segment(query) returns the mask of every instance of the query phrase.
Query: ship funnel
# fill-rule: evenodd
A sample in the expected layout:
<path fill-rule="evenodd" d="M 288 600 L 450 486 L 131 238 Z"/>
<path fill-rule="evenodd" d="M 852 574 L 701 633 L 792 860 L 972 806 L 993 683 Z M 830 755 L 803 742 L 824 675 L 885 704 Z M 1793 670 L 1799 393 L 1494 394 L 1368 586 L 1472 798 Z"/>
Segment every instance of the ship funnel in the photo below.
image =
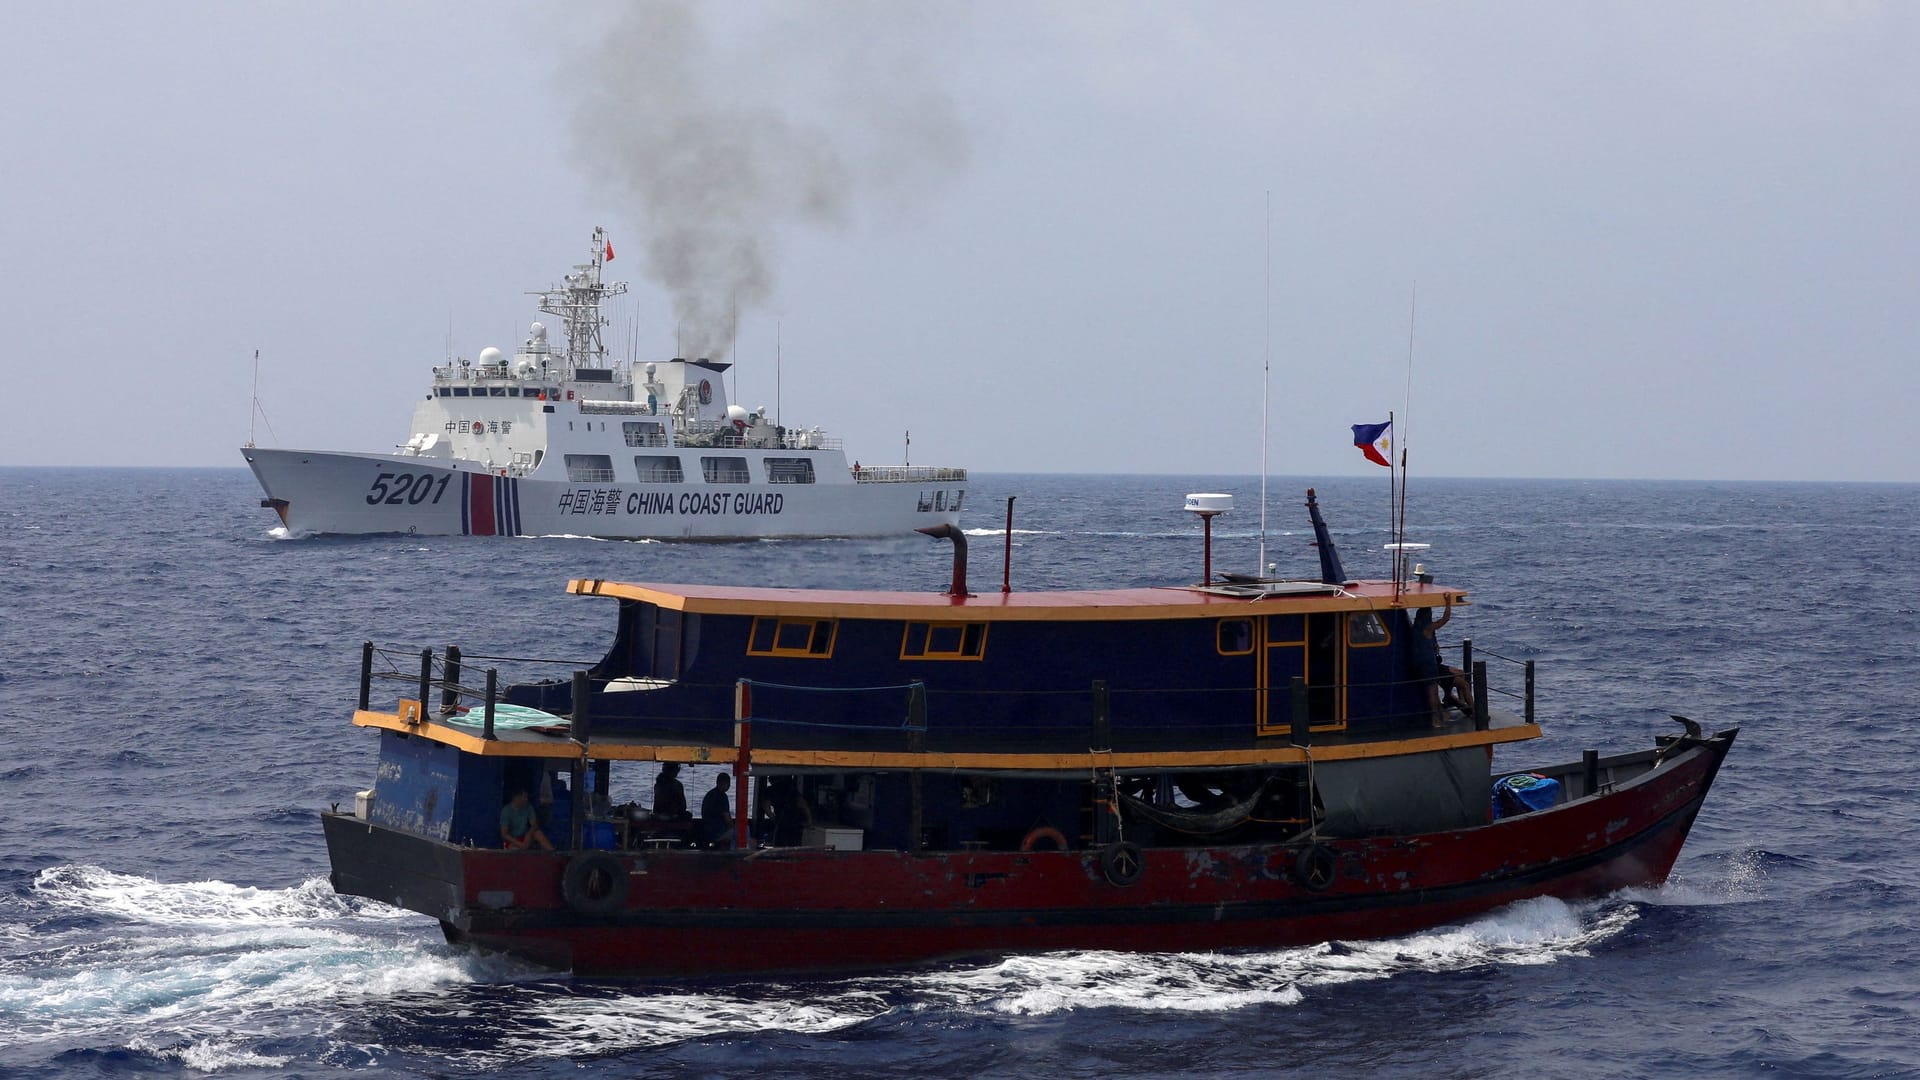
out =
<path fill-rule="evenodd" d="M 1345 584 L 1347 579 L 1336 548 L 1330 537 L 1327 526 L 1320 513 L 1314 489 L 1308 488 L 1306 506 L 1309 513 L 1321 562 L 1323 583 L 1337 585 Z"/>
<path fill-rule="evenodd" d="M 953 565 L 952 580 L 947 595 L 957 598 L 964 598 L 973 595 L 967 591 L 966 575 L 967 555 L 967 544 L 964 532 L 948 522 L 937 525 L 922 527 L 914 530 L 936 539 L 949 539 L 953 545 Z"/>

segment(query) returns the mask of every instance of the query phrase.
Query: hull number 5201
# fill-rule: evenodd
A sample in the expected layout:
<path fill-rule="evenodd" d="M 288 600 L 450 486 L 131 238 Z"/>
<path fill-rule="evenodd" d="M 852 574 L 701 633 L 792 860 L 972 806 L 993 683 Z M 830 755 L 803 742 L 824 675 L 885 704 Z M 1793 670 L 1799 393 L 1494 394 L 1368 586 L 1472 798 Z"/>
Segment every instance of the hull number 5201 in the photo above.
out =
<path fill-rule="evenodd" d="M 365 499 L 368 505 L 416 505 L 429 502 L 438 504 L 453 474 L 447 473 L 439 477 L 437 485 L 432 474 L 384 473 L 378 475 Z"/>

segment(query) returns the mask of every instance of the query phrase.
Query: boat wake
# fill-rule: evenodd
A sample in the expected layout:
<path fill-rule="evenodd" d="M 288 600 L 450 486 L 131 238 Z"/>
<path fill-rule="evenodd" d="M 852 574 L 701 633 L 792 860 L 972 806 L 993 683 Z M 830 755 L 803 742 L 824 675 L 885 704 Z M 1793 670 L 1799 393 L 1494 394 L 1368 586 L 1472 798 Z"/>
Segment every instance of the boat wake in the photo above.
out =
<path fill-rule="evenodd" d="M 1498 965 L 1540 965 L 1585 955 L 1638 920 L 1639 906 L 1614 898 L 1579 905 L 1544 898 L 1523 902 L 1468 923 L 1393 939 L 1249 953 L 1158 954 L 1075 952 L 1011 957 L 991 964 L 814 981 L 765 980 L 684 989 L 575 982 L 566 996 L 543 994 L 524 999 L 535 987 L 523 985 L 511 1011 L 516 1020 L 493 1047 L 466 1047 L 454 1052 L 471 1067 L 493 1068 L 533 1059 L 615 1055 L 697 1040 L 735 1038 L 760 1031 L 812 1037 L 873 1024 L 922 1023 L 931 1014 L 978 1018 L 989 1023 L 1095 1009 L 1218 1014 L 1257 1006 L 1294 1007 L 1330 986 L 1423 973 L 1445 973 Z"/>
<path fill-rule="evenodd" d="M 1578 904 L 1543 898 L 1518 903 L 1470 922 L 1387 940 L 1331 943 L 1266 952 L 1174 954 L 1145 958 L 1134 954 L 1093 952 L 1012 958 L 990 967 L 950 975 L 954 1005 L 1003 1014 L 1033 1016 L 1096 1008 L 1186 1012 L 1218 1012 L 1258 1005 L 1297 1005 L 1321 987 L 1417 973 L 1444 973 L 1492 965 L 1534 965 L 1587 955 L 1593 947 L 1622 932 L 1639 917 L 1634 905 L 1606 901 Z"/>
<path fill-rule="evenodd" d="M 475 981 L 500 982 L 533 974 L 522 964 L 478 956 L 445 946 L 422 919 L 395 908 L 337 897 L 322 877 L 285 889 L 262 889 L 216 881 L 170 884 L 90 866 L 66 865 L 40 871 L 27 893 L 8 901 L 15 924 L 31 927 L 31 933 L 0 942 L 0 1051 L 31 1045 L 57 1052 L 120 1052 L 173 1060 L 198 1069 L 275 1063 L 253 1043 L 311 1036 L 318 1017 L 340 1005 L 426 998 Z"/>
<path fill-rule="evenodd" d="M 425 920 L 386 905 L 336 896 L 320 877 L 286 889 L 265 889 L 215 881 L 170 884 L 90 866 L 66 865 L 41 871 L 8 922 L 32 931 L 0 942 L 0 1051 L 90 1056 L 124 1054 L 203 1070 L 273 1068 L 296 1058 L 358 1056 L 366 1034 L 342 1028 L 342 1011 L 374 1019 L 386 1043 L 378 1054 L 428 1054 L 468 1069 L 609 1055 L 770 1031 L 806 1037 L 944 1013 L 995 1022 L 1096 1009 L 1197 1013 L 1298 1005 L 1336 985 L 1502 965 L 1539 965 L 1584 956 L 1633 925 L 1645 907 L 1724 903 L 1713 886 L 1633 891 L 1591 903 L 1528 900 L 1469 922 L 1392 939 L 1245 953 L 1140 954 L 1076 952 L 1013 957 L 987 964 L 828 979 L 639 984 L 572 981 L 509 959 L 446 947 Z M 467 1019 L 478 1011 L 501 1018 L 477 1036 Z"/>

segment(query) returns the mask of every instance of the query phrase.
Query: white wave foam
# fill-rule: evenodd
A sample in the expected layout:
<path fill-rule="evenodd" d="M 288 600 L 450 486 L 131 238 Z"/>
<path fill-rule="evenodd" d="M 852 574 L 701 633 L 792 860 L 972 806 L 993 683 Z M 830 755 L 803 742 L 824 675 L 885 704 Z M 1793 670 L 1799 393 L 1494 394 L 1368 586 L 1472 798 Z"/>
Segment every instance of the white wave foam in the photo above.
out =
<path fill-rule="evenodd" d="M 985 968 L 946 974 L 940 992 L 950 1006 L 1019 1015 L 1044 1015 L 1078 1009 L 1115 1007 L 1151 1011 L 1225 1011 L 1261 1004 L 1298 1005 L 1315 987 L 1391 977 L 1405 973 L 1454 971 L 1487 964 L 1543 965 L 1566 957 L 1586 955 L 1592 945 L 1620 932 L 1637 917 L 1630 906 L 1605 910 L 1598 904 L 1574 906 L 1552 898 L 1518 903 L 1471 922 L 1387 940 L 1320 945 L 1258 953 L 1230 954 L 1199 953 L 1144 956 L 1127 953 L 1087 952 L 1015 957 Z"/>
<path fill-rule="evenodd" d="M 56 907 L 162 925 L 288 924 L 349 917 L 385 919 L 413 918 L 410 913 L 381 904 L 356 902 L 351 905 L 334 893 L 326 879 L 315 876 L 290 889 L 264 889 L 218 881 L 167 883 L 92 866 L 68 864 L 40 871 L 32 887 L 38 898 Z"/>
<path fill-rule="evenodd" d="M 1464 924 L 1381 941 L 1322 945 L 1248 954 L 1151 954 L 1084 952 L 1011 957 L 982 967 L 853 978 L 827 986 L 809 985 L 804 999 L 762 985 L 751 999 L 722 991 L 674 993 L 639 991 L 602 997 L 542 997 L 514 1006 L 515 1023 L 498 1044 L 467 1056 L 467 1065 L 484 1066 L 541 1058 L 615 1054 L 624 1050 L 770 1030 L 814 1035 L 859 1025 L 912 1001 L 907 1007 L 1030 1017 L 1101 1008 L 1175 1012 L 1222 1012 L 1263 1005 L 1295 1006 L 1320 987 L 1419 972 L 1456 971 L 1493 964 L 1544 964 L 1587 953 L 1595 944 L 1617 934 L 1637 917 L 1631 905 L 1596 903 L 1577 905 L 1548 899 L 1523 902 Z"/>
<path fill-rule="evenodd" d="M 317 878 L 285 890 L 257 889 L 218 881 L 170 885 L 88 866 L 61 866 L 40 873 L 33 894 L 47 907 L 116 917 L 126 921 L 106 935 L 94 928 L 35 935 L 31 950 L 0 957 L 0 1046 L 77 1036 L 147 1039 L 156 1050 L 197 1069 L 276 1064 L 231 1039 L 281 1027 L 289 1010 L 400 998 L 418 1001 L 476 982 L 509 982 L 535 973 L 530 966 L 446 946 L 416 916 L 380 905 L 346 905 Z"/>
<path fill-rule="evenodd" d="M 572 1058 L 766 1030 L 817 1035 L 859 1024 L 884 1011 L 863 993 L 846 998 L 760 1000 L 719 993 L 634 993 L 605 998 L 543 998 L 515 1008 L 517 1024 L 492 1051 L 479 1056 L 490 1061 L 497 1053 L 509 1062 L 531 1057 Z"/>
<path fill-rule="evenodd" d="M 196 1071 L 216 1072 L 226 1068 L 280 1068 L 292 1062 L 290 1057 L 262 1055 L 249 1050 L 242 1044 L 227 1039 L 207 1038 L 190 1041 L 184 1045 L 158 1045 L 152 1040 L 137 1037 L 128 1043 L 129 1049 L 176 1061 Z"/>
<path fill-rule="evenodd" d="M 988 528 L 987 527 L 962 529 L 963 534 L 970 536 L 1006 536 L 1010 530 L 1003 528 Z M 1033 535 L 1056 535 L 1048 530 L 1016 529 L 1011 530 L 1012 535 L 1018 536 Z"/>

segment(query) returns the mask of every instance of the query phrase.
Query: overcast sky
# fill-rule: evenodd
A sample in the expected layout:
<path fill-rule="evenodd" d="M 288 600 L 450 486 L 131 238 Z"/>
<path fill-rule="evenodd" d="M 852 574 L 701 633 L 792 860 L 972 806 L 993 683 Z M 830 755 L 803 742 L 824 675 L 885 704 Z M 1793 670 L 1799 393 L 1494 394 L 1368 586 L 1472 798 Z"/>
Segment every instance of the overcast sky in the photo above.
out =
<path fill-rule="evenodd" d="M 376 450 L 399 443 L 434 362 L 520 341 L 536 313 L 526 292 L 556 282 L 603 224 L 617 247 L 611 275 L 633 281 L 608 340 L 642 359 L 670 358 L 699 315 L 739 303 L 738 399 L 837 435 L 866 463 L 898 462 L 910 428 L 912 462 L 1017 472 L 1258 472 L 1263 363 L 1271 359 L 1270 466 L 1276 475 L 1364 474 L 1348 425 L 1399 414 L 1414 469 L 1435 476 L 1920 480 L 1913 413 L 1920 400 L 1920 6 L 1905 3 L 1477 4 L 1078 3 L 606 5 L 602 4 L 7 3 L 0 82 L 0 307 L 12 372 L 0 432 L 0 465 L 242 465 L 255 349 L 260 350 L 261 445 Z"/>

